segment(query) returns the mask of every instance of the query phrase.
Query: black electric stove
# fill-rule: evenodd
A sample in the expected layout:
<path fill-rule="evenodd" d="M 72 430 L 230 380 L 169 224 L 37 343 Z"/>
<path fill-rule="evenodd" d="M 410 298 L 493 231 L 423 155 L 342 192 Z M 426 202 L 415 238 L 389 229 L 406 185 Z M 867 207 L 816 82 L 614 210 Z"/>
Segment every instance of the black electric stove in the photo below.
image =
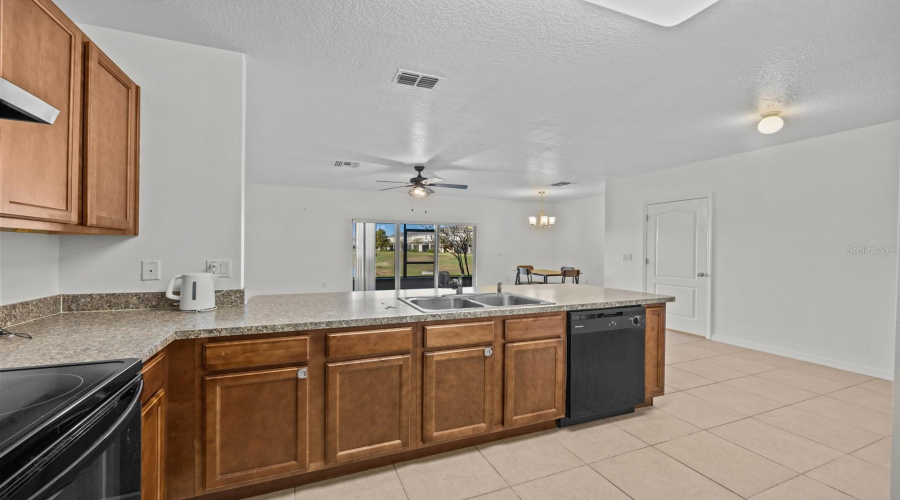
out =
<path fill-rule="evenodd" d="M 11 473 L 0 478 L 0 499 L 37 498 L 107 498 L 105 493 L 91 490 L 91 484 L 107 483 L 101 487 L 112 492 L 120 487 L 108 484 L 119 480 L 105 473 L 100 477 L 91 469 L 115 470 L 126 462 L 133 462 L 136 449 L 139 481 L 140 425 L 139 416 L 140 376 L 141 362 L 137 358 L 113 361 L 0 370 L 0 470 Z M 119 440 L 121 432 L 131 434 Z"/>

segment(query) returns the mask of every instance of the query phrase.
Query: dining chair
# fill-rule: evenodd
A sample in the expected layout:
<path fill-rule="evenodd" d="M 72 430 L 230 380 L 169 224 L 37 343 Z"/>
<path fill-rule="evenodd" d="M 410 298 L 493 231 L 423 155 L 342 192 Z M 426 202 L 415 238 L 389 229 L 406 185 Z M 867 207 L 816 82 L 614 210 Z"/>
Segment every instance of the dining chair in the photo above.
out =
<path fill-rule="evenodd" d="M 534 267 L 530 265 L 521 265 L 517 266 L 517 270 L 515 284 L 518 285 L 522 284 L 521 280 L 522 276 L 525 276 L 528 284 L 532 284 L 532 271 Z"/>
<path fill-rule="evenodd" d="M 572 284 L 579 284 L 579 279 L 580 271 L 574 268 L 568 267 L 562 267 L 561 270 L 562 279 L 562 283 L 566 283 L 566 278 L 572 278 Z"/>

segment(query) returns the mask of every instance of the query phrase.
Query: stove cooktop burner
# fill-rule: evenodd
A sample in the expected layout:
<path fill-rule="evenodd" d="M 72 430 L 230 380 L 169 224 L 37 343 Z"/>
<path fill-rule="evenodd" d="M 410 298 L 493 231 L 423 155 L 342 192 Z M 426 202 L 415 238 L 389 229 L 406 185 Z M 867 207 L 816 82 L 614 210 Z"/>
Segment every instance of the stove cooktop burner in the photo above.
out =
<path fill-rule="evenodd" d="M 98 363 L 51 366 L 8 370 L 0 370 L 0 454 L 9 447 L 58 415 L 67 411 L 74 403 L 97 387 L 119 374 L 126 365 L 121 361 Z"/>

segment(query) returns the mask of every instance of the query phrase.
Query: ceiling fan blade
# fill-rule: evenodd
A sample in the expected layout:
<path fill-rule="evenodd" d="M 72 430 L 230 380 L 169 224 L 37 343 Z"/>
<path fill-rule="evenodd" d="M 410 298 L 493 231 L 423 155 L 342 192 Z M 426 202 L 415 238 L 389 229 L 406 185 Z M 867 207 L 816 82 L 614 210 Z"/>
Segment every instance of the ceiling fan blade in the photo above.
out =
<path fill-rule="evenodd" d="M 444 188 L 463 189 L 467 189 L 468 187 L 467 185 L 457 184 L 429 184 L 430 187 L 440 187 Z"/>
<path fill-rule="evenodd" d="M 398 186 L 381 189 L 378 191 L 383 191 L 401 188 L 412 187 L 411 185 L 400 185 L 402 186 Z"/>
<path fill-rule="evenodd" d="M 445 179 L 435 176 L 426 179 L 422 184 L 431 185 L 434 183 L 437 183 L 445 181 L 443 180 Z"/>
<path fill-rule="evenodd" d="M 408 184 L 408 182 L 392 181 L 380 180 L 376 180 L 376 182 L 385 183 L 404 184 Z"/>

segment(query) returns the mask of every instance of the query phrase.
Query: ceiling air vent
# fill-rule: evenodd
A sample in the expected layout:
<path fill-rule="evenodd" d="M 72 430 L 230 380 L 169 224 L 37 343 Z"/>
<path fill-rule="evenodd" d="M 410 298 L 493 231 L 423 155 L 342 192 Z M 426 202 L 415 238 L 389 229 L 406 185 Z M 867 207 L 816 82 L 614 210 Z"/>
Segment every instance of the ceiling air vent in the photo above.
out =
<path fill-rule="evenodd" d="M 557 187 L 562 187 L 567 186 L 573 184 L 570 182 L 561 181 L 553 184 L 550 186 Z"/>
<path fill-rule="evenodd" d="M 394 81 L 399 84 L 428 89 L 433 89 L 441 79 L 440 77 L 421 74 L 401 69 L 395 74 Z"/>
<path fill-rule="evenodd" d="M 334 167 L 345 168 L 358 168 L 360 164 L 357 162 L 350 162 L 346 161 L 336 160 L 333 164 Z"/>

